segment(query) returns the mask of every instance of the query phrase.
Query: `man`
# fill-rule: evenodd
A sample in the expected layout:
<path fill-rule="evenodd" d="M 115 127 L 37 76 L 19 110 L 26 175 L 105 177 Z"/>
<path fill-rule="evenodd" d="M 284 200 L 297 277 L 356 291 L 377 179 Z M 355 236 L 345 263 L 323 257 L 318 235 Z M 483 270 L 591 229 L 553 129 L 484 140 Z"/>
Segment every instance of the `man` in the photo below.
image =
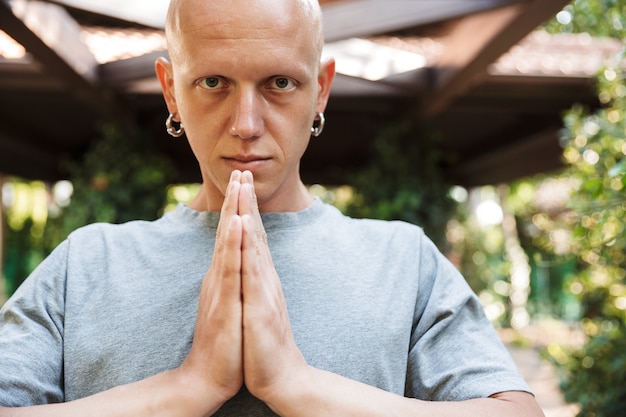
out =
<path fill-rule="evenodd" d="M 482 313 L 479 303 L 450 264 L 434 248 L 418 228 L 407 224 L 349 219 L 309 195 L 299 176 L 299 164 L 311 134 L 319 134 L 334 74 L 333 60 L 320 61 L 322 37 L 320 6 L 309 0 L 172 0 L 165 29 L 172 63 L 160 58 L 155 66 L 169 111 L 168 130 L 176 136 L 185 132 L 202 172 L 203 186 L 194 201 L 153 223 L 133 222 L 121 226 L 93 225 L 77 231 L 46 260 L 4 307 L 0 324 L 0 405 L 0 416 L 155 416 L 272 416 L 539 416 L 543 415 Z"/>

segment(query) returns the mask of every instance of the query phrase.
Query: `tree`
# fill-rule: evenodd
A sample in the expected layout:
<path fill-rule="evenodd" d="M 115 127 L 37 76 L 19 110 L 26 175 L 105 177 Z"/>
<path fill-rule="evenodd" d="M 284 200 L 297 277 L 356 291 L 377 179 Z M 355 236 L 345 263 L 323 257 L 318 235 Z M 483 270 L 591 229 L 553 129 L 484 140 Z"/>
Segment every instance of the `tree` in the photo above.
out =
<path fill-rule="evenodd" d="M 588 33 L 593 36 L 598 37 L 609 37 L 619 39 L 623 39 L 626 25 L 626 1 L 622 0 L 575 0 L 568 4 L 558 16 L 547 24 L 545 28 L 548 32 L 555 33 Z"/>
<path fill-rule="evenodd" d="M 570 201 L 570 210 L 559 217 L 560 226 L 571 232 L 571 252 L 577 256 L 579 272 L 568 283 L 566 290 L 578 298 L 583 308 L 581 324 L 588 341 L 579 349 L 572 351 L 555 347 L 548 351 L 563 373 L 562 389 L 567 400 L 581 404 L 580 416 L 608 417 L 622 414 L 626 406 L 626 274 L 626 235 L 623 230 L 626 216 L 626 75 L 623 56 L 618 56 L 603 69 L 598 77 L 598 96 L 603 108 L 594 111 L 577 106 L 566 114 L 563 135 L 564 157 L 569 165 L 566 175 L 575 180 L 576 185 Z M 625 37 L 626 0 L 576 0 L 566 8 L 562 17 L 547 26 L 550 31 L 587 32 L 594 36 L 609 36 L 621 39 Z"/>

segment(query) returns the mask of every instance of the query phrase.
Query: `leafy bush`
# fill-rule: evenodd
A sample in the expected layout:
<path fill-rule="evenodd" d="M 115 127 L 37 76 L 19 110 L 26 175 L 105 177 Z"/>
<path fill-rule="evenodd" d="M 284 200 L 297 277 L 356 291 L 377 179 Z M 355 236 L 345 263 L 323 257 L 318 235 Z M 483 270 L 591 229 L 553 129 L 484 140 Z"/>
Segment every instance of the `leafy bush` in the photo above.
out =
<path fill-rule="evenodd" d="M 81 162 L 67 162 L 67 170 L 74 189 L 70 205 L 56 218 L 50 220 L 46 226 L 46 237 L 49 248 L 54 247 L 72 231 L 84 225 L 97 222 L 120 223 L 137 219 L 149 220 L 157 218 L 166 201 L 167 186 L 173 177 L 173 165 L 166 156 L 158 152 L 150 141 L 150 137 L 135 126 L 109 124 L 102 126 L 101 137 L 95 139 Z"/>
<path fill-rule="evenodd" d="M 626 236 L 624 228 L 626 213 L 626 87 L 623 65 L 624 55 L 619 55 L 600 72 L 598 79 L 598 98 L 603 107 L 593 111 L 577 106 L 565 116 L 563 140 L 565 147 L 564 158 L 570 166 L 568 175 L 578 183 L 571 200 L 570 210 L 558 219 L 562 227 L 571 233 L 571 253 L 576 255 L 580 272 L 570 280 L 565 289 L 580 300 L 582 307 L 581 327 L 588 339 L 580 349 L 572 350 L 555 345 L 548 349 L 549 358 L 560 368 L 563 378 L 561 386 L 567 400 L 580 403 L 580 417 L 603 417 L 623 415 L 626 405 Z M 626 0 L 575 0 L 564 9 L 562 17 L 549 23 L 546 28 L 552 32 L 586 32 L 594 36 L 608 36 L 619 39 L 626 38 Z"/>
<path fill-rule="evenodd" d="M 571 250 L 577 256 L 580 272 L 570 280 L 565 289 L 580 299 L 583 310 L 582 328 L 588 337 L 583 347 L 566 355 L 551 355 L 554 362 L 562 369 L 563 381 L 561 386 L 567 400 L 581 404 L 580 417 L 597 417 L 622 415 L 626 406 L 626 235 L 624 228 L 626 213 L 626 140 L 623 135 L 626 130 L 626 90 L 622 69 L 607 67 L 599 77 L 600 98 L 606 107 L 593 112 L 578 107 L 571 110 L 565 119 L 564 141 L 567 145 L 563 155 L 570 165 L 569 175 L 577 180 L 577 186 L 570 201 L 570 211 L 561 216 L 560 223 L 571 230 Z"/>
<path fill-rule="evenodd" d="M 387 220 L 402 220 L 422 226 L 427 234 L 440 246 L 444 246 L 446 226 L 457 204 L 449 197 L 449 186 L 443 179 L 441 164 L 443 160 L 443 153 L 435 148 L 435 138 L 432 132 L 407 122 L 392 122 L 383 129 L 373 143 L 374 151 L 371 161 L 365 168 L 351 176 L 351 184 L 356 190 L 355 198 L 346 210 L 348 214 L 357 217 L 377 218 Z"/>
<path fill-rule="evenodd" d="M 67 161 L 66 166 L 68 178 L 74 187 L 70 205 L 63 208 L 46 205 L 47 192 L 45 184 L 37 182 L 37 190 L 44 194 L 44 199 L 34 211 L 53 209 L 35 221 L 31 213 L 21 213 L 18 221 L 8 222 L 6 241 L 7 245 L 5 256 L 4 273 L 7 288 L 0 288 L 0 299 L 4 292 L 10 296 L 43 258 L 71 232 L 77 228 L 93 222 L 104 222 L 119 223 L 135 219 L 149 220 L 158 217 L 166 202 L 167 187 L 174 174 L 173 165 L 168 157 L 158 152 L 150 141 L 150 137 L 137 128 L 109 124 L 102 127 L 100 137 L 95 138 L 81 161 Z M 14 187 L 32 189 L 34 184 L 14 179 L 10 182 Z M 9 219 L 14 218 L 9 211 Z"/>
<path fill-rule="evenodd" d="M 580 403 L 581 407 L 578 415 L 582 417 L 613 417 L 622 415 L 626 409 L 626 350 L 626 330 L 623 323 L 616 321 L 605 321 L 600 323 L 593 321 L 586 321 L 586 327 L 593 332 L 597 332 L 594 336 L 590 336 L 584 347 L 573 351 L 563 357 L 560 367 L 562 378 L 561 387 L 567 402 Z"/>

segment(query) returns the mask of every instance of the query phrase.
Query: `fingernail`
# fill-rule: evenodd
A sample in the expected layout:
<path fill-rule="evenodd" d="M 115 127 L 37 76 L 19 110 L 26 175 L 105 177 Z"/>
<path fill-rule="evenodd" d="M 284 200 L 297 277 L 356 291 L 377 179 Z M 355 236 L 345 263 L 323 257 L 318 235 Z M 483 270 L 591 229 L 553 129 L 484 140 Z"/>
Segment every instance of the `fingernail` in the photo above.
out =
<path fill-rule="evenodd" d="M 240 185 L 239 180 L 238 182 L 235 178 L 234 180 L 232 180 L 228 183 L 226 191 L 226 194 L 229 195 L 234 192 L 235 192 L 235 188 Z"/>
<path fill-rule="evenodd" d="M 242 174 L 244 181 L 245 182 L 252 184 L 253 184 L 253 174 L 249 171 L 245 170 Z"/>

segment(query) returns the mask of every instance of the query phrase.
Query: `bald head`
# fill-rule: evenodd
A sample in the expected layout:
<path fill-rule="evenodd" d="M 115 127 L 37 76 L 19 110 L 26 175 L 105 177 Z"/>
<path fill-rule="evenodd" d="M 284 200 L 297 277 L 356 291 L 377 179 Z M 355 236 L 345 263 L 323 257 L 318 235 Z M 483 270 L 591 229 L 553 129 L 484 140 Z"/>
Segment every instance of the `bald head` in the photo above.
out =
<path fill-rule="evenodd" d="M 174 64 L 181 56 L 180 52 L 184 50 L 186 42 L 192 42 L 195 37 L 212 37 L 216 39 L 230 37 L 228 30 L 236 29 L 242 37 L 246 37 L 246 30 L 251 27 L 256 28 L 265 26 L 268 31 L 279 31 L 295 24 L 299 29 L 299 33 L 306 37 L 305 42 L 310 45 L 317 61 L 320 59 L 324 42 L 321 11 L 318 0 L 171 0 L 166 20 L 165 31 L 170 58 Z"/>

